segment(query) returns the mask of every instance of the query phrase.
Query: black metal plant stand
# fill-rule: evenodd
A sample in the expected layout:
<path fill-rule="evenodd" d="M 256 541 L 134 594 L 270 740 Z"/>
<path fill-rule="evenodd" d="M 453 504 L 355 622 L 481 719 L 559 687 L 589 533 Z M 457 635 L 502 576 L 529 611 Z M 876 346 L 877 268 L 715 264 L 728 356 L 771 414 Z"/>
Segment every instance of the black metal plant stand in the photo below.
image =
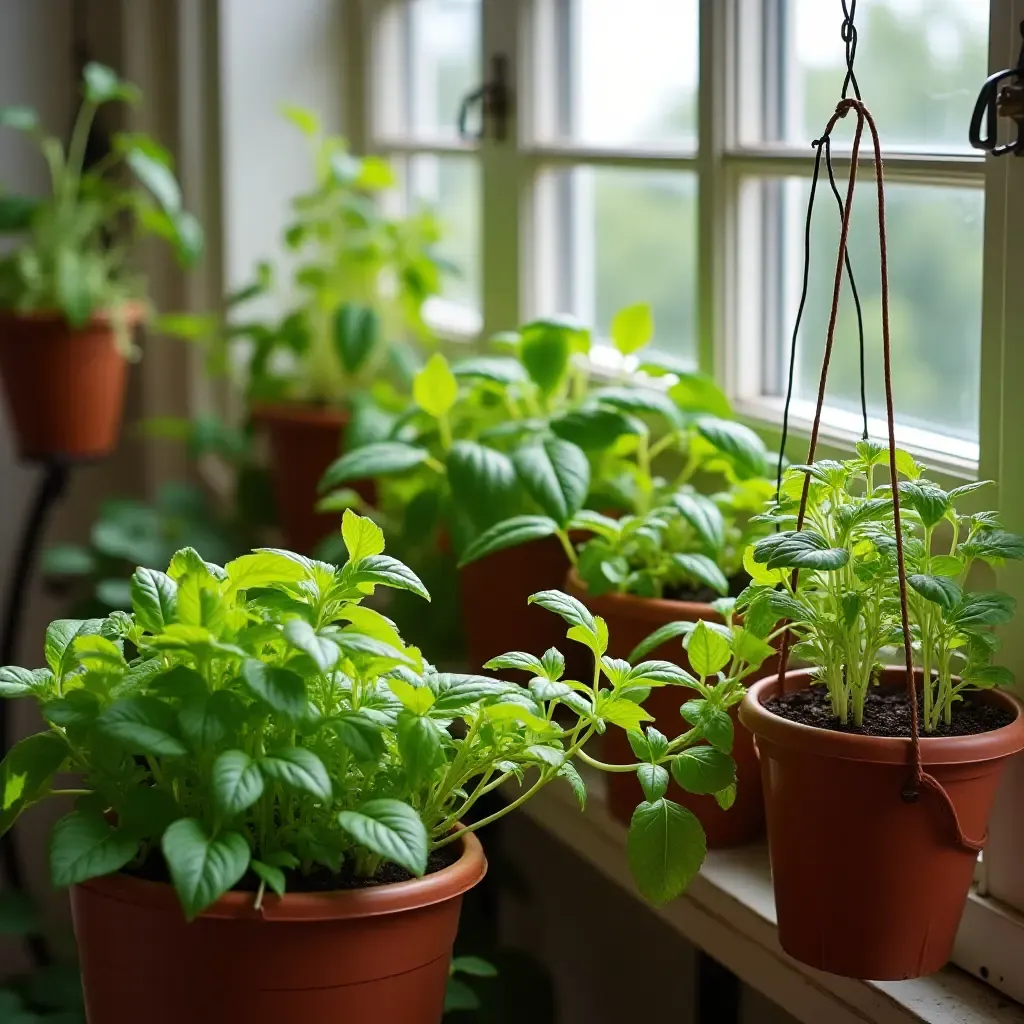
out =
<path fill-rule="evenodd" d="M 0 637 L 0 666 L 15 662 L 17 642 L 20 634 L 32 570 L 47 523 L 54 509 L 66 490 L 73 462 L 58 455 L 42 461 L 43 474 L 24 524 L 6 589 L 6 600 L 3 627 Z M 0 863 L 7 884 L 11 890 L 22 891 L 28 887 L 12 827 L 0 839 Z M 26 939 L 33 958 L 38 965 L 48 965 L 52 959 L 48 945 L 43 935 L 31 934 Z M 10 703 L 0 700 L 0 756 L 5 756 L 10 745 L 11 729 Z"/>

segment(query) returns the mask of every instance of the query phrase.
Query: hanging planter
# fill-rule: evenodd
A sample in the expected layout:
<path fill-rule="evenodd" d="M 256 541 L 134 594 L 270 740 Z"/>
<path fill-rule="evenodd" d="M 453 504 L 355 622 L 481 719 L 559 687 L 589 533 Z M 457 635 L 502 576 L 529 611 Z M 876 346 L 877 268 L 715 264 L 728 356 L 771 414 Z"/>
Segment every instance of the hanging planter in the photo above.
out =
<path fill-rule="evenodd" d="M 103 65 L 91 62 L 83 70 L 82 101 L 69 144 L 45 135 L 34 110 L 22 107 L 0 108 L 0 127 L 26 133 L 39 144 L 53 171 L 52 193 L 44 198 L 0 194 L 0 232 L 13 237 L 14 247 L 0 262 L 0 377 L 19 455 L 29 459 L 86 459 L 106 456 L 116 447 L 123 408 L 128 357 L 133 354 L 131 331 L 143 319 L 145 286 L 130 263 L 138 237 L 150 233 L 171 242 L 181 265 L 194 265 L 202 251 L 201 227 L 184 209 L 169 152 L 142 133 L 117 133 L 111 139 L 110 153 L 91 168 L 85 164 L 86 148 L 98 108 L 109 103 L 137 104 L 140 91 Z"/>
<path fill-rule="evenodd" d="M 839 118 L 854 110 L 857 119 L 828 330 L 807 463 L 781 476 L 777 503 L 770 515 L 780 529 L 749 549 L 754 584 L 738 603 L 748 621 L 787 622 L 778 675 L 753 685 L 741 705 L 740 720 L 752 731 L 760 754 L 780 943 L 789 954 L 819 969 L 857 978 L 904 979 L 931 973 L 947 962 L 1006 759 L 1024 749 L 1024 708 L 1016 698 L 993 688 L 1013 681 L 1010 672 L 991 662 L 999 643 L 989 629 L 1012 619 L 1015 604 L 1006 593 L 970 591 L 967 577 L 975 560 L 995 565 L 1024 556 L 1024 540 L 1000 529 L 995 513 L 959 514 L 958 496 L 986 485 L 973 484 L 947 492 L 923 478 L 923 467 L 895 445 L 883 183 L 879 138 L 871 115 L 860 101 L 842 100 L 825 130 L 818 161 Z M 864 438 L 847 462 L 814 459 L 835 330 L 861 140 L 866 123 L 873 140 L 881 262 L 882 335 L 889 443 L 887 449 Z M 814 669 L 786 674 L 791 635 L 794 652 Z M 901 668 L 881 666 L 883 651 L 896 646 L 904 651 Z M 936 530 L 950 530 L 940 545 L 932 542 Z"/>
<path fill-rule="evenodd" d="M 49 458 L 92 459 L 109 455 L 117 446 L 124 403 L 128 364 L 123 349 L 118 347 L 110 314 L 97 313 L 82 327 L 71 327 L 62 314 L 26 314 L 0 313 L 0 377 L 19 455 L 26 459 L 44 460 Z M 142 308 L 133 305 L 118 311 L 128 329 L 141 322 Z"/>
<path fill-rule="evenodd" d="M 390 885 L 332 893 L 291 893 L 254 910 L 252 893 L 229 892 L 188 924 L 173 887 L 116 874 L 75 885 L 70 896 L 90 1020 L 111 1024 L 245 1021 L 249 1024 L 274 1024 L 291 1019 L 306 1024 L 336 1024 L 341 1020 L 437 1024 L 444 998 L 452 946 L 457 932 L 462 895 L 482 880 L 487 866 L 479 840 L 472 833 L 464 838 L 462 855 L 451 866 L 424 877 Z"/>
<path fill-rule="evenodd" d="M 634 659 L 633 650 L 642 649 L 642 656 L 668 661 L 689 672 L 691 668 L 687 654 L 677 640 L 684 630 L 680 628 L 655 647 L 643 643 L 656 631 L 672 624 L 724 623 L 724 618 L 709 603 L 649 598 L 609 593 L 593 598 L 574 569 L 568 576 L 567 590 L 608 623 L 611 638 L 608 654 L 612 657 Z M 670 797 L 696 814 L 705 831 L 708 848 L 724 848 L 756 841 L 764 833 L 764 811 L 760 769 L 750 731 L 738 722 L 738 704 L 728 710 L 735 730 L 731 753 L 736 765 L 736 798 L 725 807 L 712 793 L 701 795 L 685 792 L 673 781 L 669 788 Z M 680 706 L 697 695 L 696 691 L 654 687 L 643 708 L 654 716 L 652 725 L 671 739 L 690 728 L 680 714 Z M 627 825 L 643 790 L 635 774 L 617 773 L 608 776 L 606 792 L 609 811 Z M 614 764 L 631 761 L 633 753 L 626 733 L 617 730 L 607 733 L 603 741 L 604 758 Z M 746 684 L 770 674 L 777 674 L 777 665 L 772 658 L 745 679 Z"/>

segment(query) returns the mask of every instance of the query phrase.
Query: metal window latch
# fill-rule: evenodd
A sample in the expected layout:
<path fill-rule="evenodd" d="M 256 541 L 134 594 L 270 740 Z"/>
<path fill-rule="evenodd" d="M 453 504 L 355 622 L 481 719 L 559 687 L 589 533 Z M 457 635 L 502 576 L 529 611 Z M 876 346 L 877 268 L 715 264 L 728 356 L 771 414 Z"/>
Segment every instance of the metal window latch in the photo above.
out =
<path fill-rule="evenodd" d="M 996 73 L 988 78 L 981 89 L 972 117 L 969 132 L 969 139 L 972 147 L 1000 156 L 1010 153 L 1018 155 L 1024 152 L 1024 44 L 1016 66 Z M 1017 123 L 1017 136 L 1015 140 L 1001 145 L 997 144 L 999 117 L 1009 118 Z M 1024 40 L 1024 21 L 1019 28 Z M 981 132 L 983 121 L 986 133 L 982 138 Z"/>
<path fill-rule="evenodd" d="M 493 125 L 493 138 L 499 142 L 506 139 L 512 104 L 512 95 L 508 80 L 508 63 L 505 54 L 495 54 L 491 61 L 491 79 L 465 95 L 460 105 L 457 124 L 460 138 L 469 141 L 479 141 L 484 138 L 488 124 Z M 478 105 L 481 109 L 481 126 L 477 129 L 468 127 L 470 111 Z"/>

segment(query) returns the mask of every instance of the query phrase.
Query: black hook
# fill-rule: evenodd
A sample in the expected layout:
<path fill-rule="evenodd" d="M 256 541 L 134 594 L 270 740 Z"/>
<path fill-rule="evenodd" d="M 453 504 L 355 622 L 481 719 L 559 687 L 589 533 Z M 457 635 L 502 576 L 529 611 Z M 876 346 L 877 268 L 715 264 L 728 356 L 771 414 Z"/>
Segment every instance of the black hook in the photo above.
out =
<path fill-rule="evenodd" d="M 460 104 L 457 123 L 459 137 L 468 141 L 480 141 L 484 136 L 488 120 L 492 121 L 494 128 L 494 138 L 498 141 L 504 141 L 507 134 L 508 121 L 511 110 L 511 92 L 507 79 L 507 59 L 504 54 L 496 54 L 492 59 L 492 75 L 491 79 L 465 95 Z M 471 109 L 478 103 L 482 105 L 483 120 L 479 131 L 468 128 L 468 120 Z"/>
<path fill-rule="evenodd" d="M 969 130 L 969 140 L 972 147 L 999 156 L 1009 153 L 1019 154 L 1024 152 L 1024 43 L 1021 49 L 1016 67 L 998 71 L 986 80 L 979 94 L 972 117 Z M 999 116 L 1009 118 L 1017 122 L 1017 136 L 1015 140 L 1001 145 L 997 144 Z M 1024 40 L 1024 21 L 1019 27 Z M 982 137 L 981 132 L 983 121 L 986 134 Z"/>

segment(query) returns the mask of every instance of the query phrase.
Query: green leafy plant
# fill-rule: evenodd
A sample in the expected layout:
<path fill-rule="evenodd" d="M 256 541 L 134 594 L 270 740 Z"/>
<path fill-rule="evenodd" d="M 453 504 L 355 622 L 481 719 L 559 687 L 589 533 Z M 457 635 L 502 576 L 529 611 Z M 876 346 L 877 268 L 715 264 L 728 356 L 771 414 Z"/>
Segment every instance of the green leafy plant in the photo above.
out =
<path fill-rule="evenodd" d="M 446 988 L 444 1011 L 446 1015 L 460 1011 L 475 1011 L 480 1009 L 482 1004 L 472 985 L 464 979 L 469 978 L 493 978 L 497 976 L 497 969 L 488 961 L 476 956 L 454 956 L 449 967 L 449 976 Z"/>
<path fill-rule="evenodd" d="M 59 311 L 72 327 L 82 327 L 97 311 L 110 314 L 121 349 L 130 350 L 126 303 L 145 298 L 145 281 L 130 266 L 137 239 L 146 233 L 168 240 L 183 265 L 192 266 L 202 253 L 203 235 L 197 220 L 184 209 L 170 154 L 154 140 L 141 133 L 114 133 L 110 152 L 91 167 L 85 167 L 86 146 L 98 109 L 116 101 L 138 105 L 140 91 L 103 65 L 90 62 L 83 71 L 83 100 L 66 150 L 58 138 L 45 134 L 34 111 L 25 107 L 0 107 L 0 126 L 25 133 L 37 142 L 50 171 L 51 194 L 43 199 L 0 193 L 0 233 L 16 237 L 13 249 L 0 260 L 0 307 L 22 313 Z"/>
<path fill-rule="evenodd" d="M 699 821 L 664 796 L 669 770 L 687 788 L 719 794 L 735 783 L 725 737 L 700 724 L 674 741 L 638 730 L 650 717 L 639 703 L 653 685 L 682 685 L 702 694 L 684 712 L 701 720 L 733 697 L 734 685 L 720 673 L 736 643 L 700 626 L 687 641 L 696 677 L 664 661 L 630 662 L 607 658 L 608 626 L 570 596 L 551 590 L 530 599 L 569 624 L 567 636 L 593 652 L 594 674 L 588 683 L 564 679 L 565 658 L 554 648 L 540 657 L 516 651 L 493 660 L 490 668 L 524 670 L 528 687 L 487 677 L 437 672 L 401 639 L 392 621 L 361 603 L 379 585 L 427 595 L 416 575 L 385 553 L 382 531 L 371 521 L 347 511 L 341 524 L 349 559 L 340 567 L 283 551 L 261 549 L 218 567 L 187 548 L 174 554 L 166 573 L 140 567 L 132 578 L 133 612 L 86 620 L 56 620 L 46 632 L 45 669 L 0 669 L 0 695 L 36 699 L 48 728 L 15 744 L 0 766 L 0 828 L 8 829 L 26 807 L 59 792 L 78 796 L 75 809 L 55 825 L 49 849 L 53 883 L 63 886 L 124 869 L 166 870 L 190 919 L 247 877 L 260 903 L 268 890 L 283 895 L 291 873 L 318 867 L 372 877 L 386 861 L 422 876 L 433 853 L 459 840 L 461 823 L 481 796 L 517 779 L 523 790 L 503 808 L 464 827 L 473 832 L 521 805 L 555 778 L 569 782 L 582 803 L 586 790 L 575 761 L 603 770 L 640 772 L 647 798 L 637 809 L 630 832 L 630 860 L 640 891 L 656 902 L 676 897 L 701 865 L 705 844 Z M 608 727 L 627 728 L 644 754 L 637 765 L 605 766 L 582 748 Z M 73 789 L 53 788 L 55 775 L 66 770 L 82 777 Z"/>
<path fill-rule="evenodd" d="M 127 498 L 113 498 L 101 503 L 97 519 L 91 524 L 88 544 L 62 544 L 50 546 L 43 552 L 42 567 L 49 589 L 60 595 L 74 597 L 74 614 L 85 616 L 103 614 L 112 609 L 132 609 L 130 579 L 138 565 L 166 565 L 177 550 L 186 546 L 201 550 L 213 560 L 222 563 L 255 547 L 274 520 L 272 500 L 266 475 L 256 464 L 249 435 L 213 417 L 199 417 L 191 421 L 174 418 L 152 419 L 142 424 L 145 434 L 183 443 L 197 468 L 212 459 L 219 475 L 230 481 L 227 495 L 219 496 L 197 481 L 171 481 L 163 484 L 153 503 Z"/>
<path fill-rule="evenodd" d="M 840 723 L 862 725 L 865 699 L 890 649 L 903 647 L 891 482 L 886 471 L 889 450 L 866 440 L 858 443 L 856 458 L 843 462 L 824 460 L 790 469 L 784 479 L 779 502 L 763 519 L 783 529 L 760 540 L 744 556 L 754 582 L 740 600 L 750 627 L 760 629 L 781 618 L 789 619 L 797 641 L 792 653 L 816 666 L 820 682 L 827 686 L 833 713 Z M 997 512 L 961 513 L 955 508 L 958 500 L 992 482 L 980 481 L 945 491 L 923 477 L 924 469 L 906 452 L 896 451 L 914 661 L 923 671 L 923 727 L 927 733 L 952 720 L 954 706 L 970 690 L 1013 683 L 1009 670 L 991 663 L 999 644 L 990 627 L 1010 622 L 1016 606 L 1012 596 L 996 591 L 971 590 L 968 576 L 976 561 L 999 567 L 1007 560 L 1024 558 L 1024 539 L 1001 529 Z M 805 476 L 809 482 L 805 525 L 799 533 L 794 530 Z M 792 570 L 800 570 L 795 588 Z"/>
<path fill-rule="evenodd" d="M 326 491 L 369 476 L 383 481 L 382 513 L 411 531 L 429 530 L 442 523 L 464 563 L 501 549 L 544 537 L 559 537 L 569 559 L 576 560 L 569 533 L 584 526 L 578 516 L 585 505 L 612 506 L 646 515 L 660 495 L 669 495 L 701 472 L 724 472 L 738 482 L 764 475 L 767 455 L 755 433 L 720 416 L 729 414 L 728 404 L 713 382 L 647 349 L 654 331 L 649 308 L 641 303 L 618 312 L 611 333 L 622 363 L 619 384 L 595 384 L 585 357 L 592 353 L 591 331 L 569 318 L 538 320 L 491 340 L 498 354 L 466 358 L 450 365 L 442 355 L 435 353 L 414 379 L 412 402 L 389 412 L 368 404 L 354 426 L 353 448 L 328 469 L 321 486 Z M 666 390 L 635 385 L 632 369 L 654 374 L 675 373 L 676 383 Z M 669 477 L 654 471 L 659 456 L 669 470 Z"/>
<path fill-rule="evenodd" d="M 271 263 L 260 263 L 253 281 L 226 298 L 228 319 L 183 316 L 165 317 L 161 325 L 170 332 L 207 341 L 213 369 L 241 369 L 247 398 L 254 401 L 297 400 L 334 405 L 368 387 L 390 369 L 399 380 L 407 381 L 416 357 L 402 342 L 431 338 L 421 313 L 425 300 L 439 292 L 445 265 L 432 251 L 440 237 L 440 225 L 430 212 L 422 211 L 406 217 L 390 217 L 381 209 L 380 197 L 397 184 L 388 162 L 376 156 L 355 157 L 341 137 L 325 135 L 312 111 L 285 106 L 283 113 L 310 143 L 315 182 L 311 190 L 292 199 L 293 220 L 284 229 L 283 246 L 294 268 L 283 290 Z M 274 318 L 241 315 L 244 308 L 277 293 L 286 313 Z"/>

